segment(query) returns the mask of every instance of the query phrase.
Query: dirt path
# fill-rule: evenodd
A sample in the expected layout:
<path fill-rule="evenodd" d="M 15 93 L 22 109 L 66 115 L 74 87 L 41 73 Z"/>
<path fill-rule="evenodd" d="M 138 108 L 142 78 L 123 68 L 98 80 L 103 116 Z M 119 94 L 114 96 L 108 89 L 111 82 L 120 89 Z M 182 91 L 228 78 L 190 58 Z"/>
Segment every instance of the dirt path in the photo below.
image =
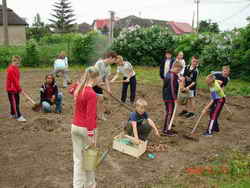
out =
<path fill-rule="evenodd" d="M 23 115 L 29 120 L 24 125 L 8 118 L 8 101 L 5 93 L 0 92 L 0 164 L 1 168 L 0 175 L 0 187 L 7 188 L 68 188 L 72 187 L 72 147 L 71 142 L 70 127 L 72 115 L 72 98 L 65 89 L 60 89 L 64 94 L 64 109 L 62 115 L 36 113 L 32 111 L 24 97 L 22 97 L 22 109 Z M 168 152 L 157 153 L 156 159 L 150 161 L 145 154 L 140 159 L 136 159 L 118 152 L 112 151 L 97 172 L 97 181 L 100 187 L 113 187 L 126 184 L 130 187 L 136 187 L 133 185 L 154 184 L 158 184 L 164 182 L 168 176 L 179 177 L 183 172 L 184 168 L 198 162 L 204 162 L 225 149 L 230 148 L 245 148 L 250 147 L 250 109 L 249 97 L 228 97 L 228 105 L 235 115 L 229 120 L 227 111 L 223 112 L 220 120 L 221 128 L 221 132 L 212 138 L 205 138 L 200 136 L 206 127 L 208 122 L 207 117 L 202 120 L 197 132 L 197 138 L 199 138 L 199 142 L 194 142 L 183 138 L 182 135 L 190 132 L 193 125 L 196 119 L 185 120 L 178 117 L 175 121 L 176 129 L 179 133 L 177 137 L 171 138 L 161 138 L 160 141 L 168 144 Z M 122 121 L 126 121 L 129 113 L 114 101 L 112 101 L 110 108 L 112 112 L 106 122 L 99 122 L 99 145 L 104 151 L 112 141 L 112 138 L 119 133 Z M 160 128 L 163 124 L 164 106 L 161 101 L 161 88 L 157 86 L 138 85 L 138 96 L 144 96 L 149 103 L 148 111 L 152 119 L 155 120 Z M 39 88 L 46 72 L 38 70 L 36 71 L 28 71 L 22 72 L 22 86 L 28 92 L 37 100 L 39 99 Z M 203 92 L 199 92 L 203 95 L 199 95 L 197 99 L 197 105 L 200 109 L 208 100 L 208 96 Z M 116 96 L 120 96 L 120 84 L 113 86 L 113 92 Z M 5 78 L 5 74 L 1 72 L 0 77 L 1 81 L 0 89 L 2 92 L 4 88 L 3 81 Z M 71 77 L 76 78 L 80 73 L 78 72 L 71 72 Z M 157 143 L 157 140 L 151 135 L 150 140 Z M 61 82 L 59 79 L 59 86 Z"/>

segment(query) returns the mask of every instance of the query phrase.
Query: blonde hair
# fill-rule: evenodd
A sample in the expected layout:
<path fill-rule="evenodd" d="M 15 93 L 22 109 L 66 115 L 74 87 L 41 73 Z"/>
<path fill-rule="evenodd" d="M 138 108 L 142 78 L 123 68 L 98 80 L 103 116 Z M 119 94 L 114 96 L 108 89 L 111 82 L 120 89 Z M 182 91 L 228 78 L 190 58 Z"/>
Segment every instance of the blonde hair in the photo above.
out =
<path fill-rule="evenodd" d="M 76 89 L 74 93 L 74 95 L 76 98 L 79 94 L 79 93 L 83 91 L 84 92 L 86 85 L 89 81 L 95 79 L 99 76 L 99 72 L 97 68 L 93 66 L 90 67 L 89 67 L 85 70 L 85 74 L 84 75 L 80 81 L 80 82 Z"/>
<path fill-rule="evenodd" d="M 11 58 L 12 63 L 15 62 L 15 63 L 18 62 L 20 63 L 21 61 L 21 57 L 19 56 L 12 56 L 12 60 Z"/>
<path fill-rule="evenodd" d="M 178 51 L 178 55 L 180 55 L 184 56 L 184 54 L 181 50 L 179 53 Z"/>
<path fill-rule="evenodd" d="M 136 101 L 136 106 L 145 107 L 148 105 L 147 101 L 143 99 L 141 99 L 141 98 Z"/>
<path fill-rule="evenodd" d="M 209 74 L 206 78 L 206 81 L 208 85 L 209 85 L 215 82 L 215 76 L 213 74 Z M 209 83 L 209 81 L 211 78 L 211 83 Z"/>
<path fill-rule="evenodd" d="M 230 66 L 223 66 L 222 69 L 225 70 L 230 70 Z"/>
<path fill-rule="evenodd" d="M 117 55 L 116 62 L 123 62 L 123 57 L 119 55 L 118 57 Z"/>

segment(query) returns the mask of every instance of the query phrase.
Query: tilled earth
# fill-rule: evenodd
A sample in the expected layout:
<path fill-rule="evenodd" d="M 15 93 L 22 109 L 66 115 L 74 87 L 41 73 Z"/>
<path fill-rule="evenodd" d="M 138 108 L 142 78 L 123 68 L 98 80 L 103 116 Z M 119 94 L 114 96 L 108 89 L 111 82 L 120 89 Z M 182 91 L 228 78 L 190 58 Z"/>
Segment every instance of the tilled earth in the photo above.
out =
<path fill-rule="evenodd" d="M 70 130 L 72 117 L 73 103 L 72 97 L 67 93 L 67 89 L 60 88 L 64 95 L 63 108 L 63 113 L 59 115 L 54 113 L 46 114 L 32 111 L 29 103 L 22 95 L 21 106 L 21 110 L 23 114 L 27 119 L 27 123 L 20 123 L 9 118 L 9 106 L 6 94 L 4 90 L 5 73 L 1 72 L 0 77 L 2 81 L 0 85 L 0 132 L 0 188 L 72 188 L 72 182 L 73 165 L 72 156 L 72 147 Z M 156 159 L 149 159 L 146 152 L 139 160 L 113 150 L 109 154 L 107 158 L 97 170 L 97 177 L 98 187 L 117 187 L 127 185 L 127 187 L 131 187 L 141 186 L 149 184 L 161 184 L 164 178 L 169 177 L 177 177 L 181 175 L 186 167 L 199 162 L 205 162 L 211 157 L 221 152 L 226 149 L 245 149 L 250 148 L 250 105 L 248 97 L 227 97 L 227 106 L 234 112 L 232 116 L 224 109 L 220 117 L 221 132 L 210 138 L 204 138 L 201 135 L 206 128 L 208 123 L 208 117 L 203 118 L 198 128 L 195 136 L 198 140 L 198 142 L 186 139 L 182 136 L 190 132 L 198 117 L 188 119 L 177 117 L 174 122 L 175 128 L 178 132 L 178 136 L 169 138 L 165 137 L 157 138 L 151 133 L 149 140 L 151 144 L 162 144 L 167 145 L 165 152 L 156 152 Z M 98 145 L 101 151 L 105 151 L 111 144 L 114 136 L 118 135 L 122 130 L 122 126 L 123 122 L 127 121 L 129 112 L 113 100 L 105 99 L 106 106 L 111 112 L 108 116 L 108 120 L 104 122 L 98 121 Z M 161 87 L 159 82 L 154 85 L 138 84 L 137 97 L 143 97 L 149 102 L 148 111 L 150 116 L 155 122 L 160 130 L 162 129 L 164 118 L 164 106 L 161 99 Z M 22 71 L 22 87 L 27 92 L 37 101 L 39 100 L 39 88 L 45 76 L 49 72 L 38 70 Z M 202 107 L 209 101 L 209 97 L 207 93 L 200 90 L 196 99 L 197 111 L 201 111 Z M 121 89 L 121 84 L 114 84 L 112 87 L 113 94 L 119 98 Z M 80 78 L 81 72 L 71 72 L 71 79 Z M 59 88 L 62 85 L 61 77 L 58 81 Z M 177 113 L 181 110 L 179 105 Z"/>

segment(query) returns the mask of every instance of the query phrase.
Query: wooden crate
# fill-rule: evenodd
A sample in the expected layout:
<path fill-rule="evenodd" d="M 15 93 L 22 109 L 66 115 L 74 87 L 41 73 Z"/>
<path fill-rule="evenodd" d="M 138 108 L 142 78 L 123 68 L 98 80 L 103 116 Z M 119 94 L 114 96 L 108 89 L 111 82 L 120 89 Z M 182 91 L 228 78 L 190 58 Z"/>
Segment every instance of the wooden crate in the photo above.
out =
<path fill-rule="evenodd" d="M 137 144 L 128 144 L 130 145 L 121 142 L 120 140 L 124 138 L 126 138 L 130 140 L 133 143 L 133 140 L 134 138 L 127 135 L 125 135 L 122 133 L 115 137 L 114 136 L 113 145 L 113 149 L 129 155 L 134 157 L 138 158 L 146 151 L 147 145 L 147 141 L 144 142 L 138 145 Z"/>

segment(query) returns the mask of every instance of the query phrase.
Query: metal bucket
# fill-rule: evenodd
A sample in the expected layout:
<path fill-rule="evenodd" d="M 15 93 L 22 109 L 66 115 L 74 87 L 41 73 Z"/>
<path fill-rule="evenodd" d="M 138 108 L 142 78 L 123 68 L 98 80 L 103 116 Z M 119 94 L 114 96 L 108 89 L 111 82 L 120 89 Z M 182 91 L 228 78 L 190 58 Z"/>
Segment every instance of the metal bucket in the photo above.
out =
<path fill-rule="evenodd" d="M 83 164 L 82 166 L 83 170 L 88 171 L 94 171 L 96 168 L 99 156 L 100 155 L 99 152 L 96 147 L 87 145 L 86 148 L 85 146 L 82 152 L 83 152 Z"/>

